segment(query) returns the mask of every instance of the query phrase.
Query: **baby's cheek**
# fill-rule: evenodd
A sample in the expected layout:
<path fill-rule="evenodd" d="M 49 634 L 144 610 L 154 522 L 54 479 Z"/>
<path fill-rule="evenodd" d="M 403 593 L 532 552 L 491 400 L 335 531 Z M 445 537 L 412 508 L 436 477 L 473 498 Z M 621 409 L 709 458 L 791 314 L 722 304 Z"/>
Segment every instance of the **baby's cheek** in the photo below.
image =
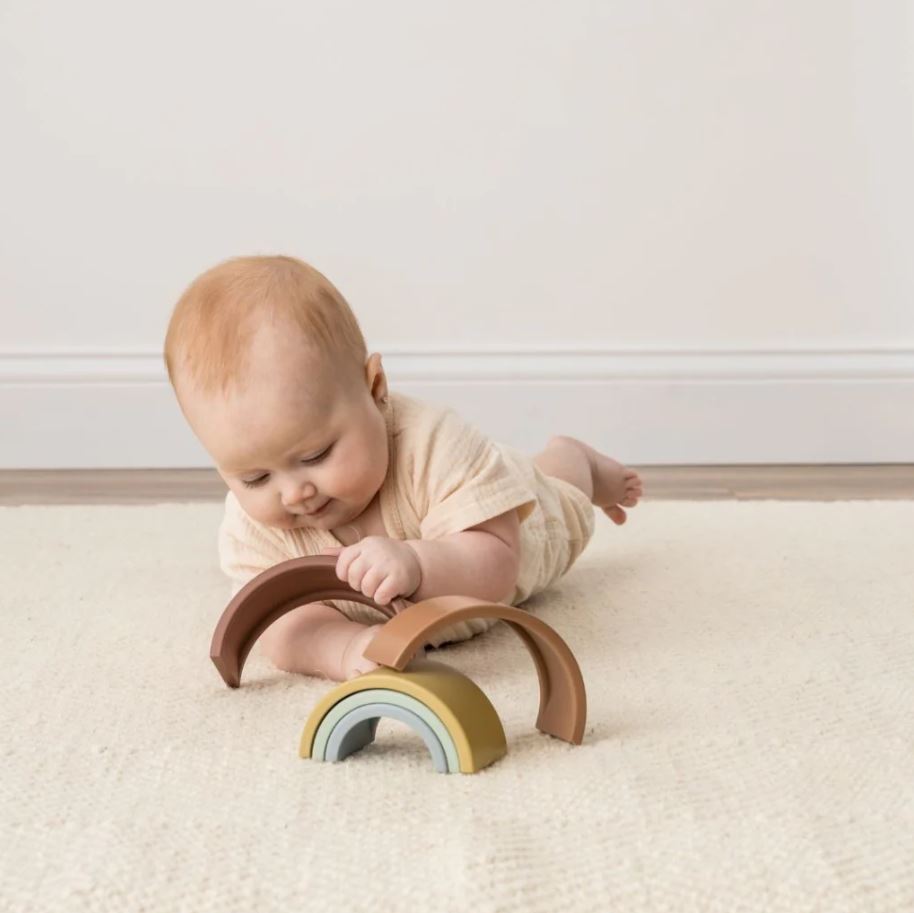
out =
<path fill-rule="evenodd" d="M 367 488 L 371 486 L 373 480 L 369 465 L 360 463 L 356 465 L 342 465 L 334 477 L 333 488 L 340 500 L 356 500 L 363 496 Z"/>
<path fill-rule="evenodd" d="M 275 504 L 271 505 L 269 499 L 260 494 L 253 495 L 248 491 L 237 493 L 239 502 L 247 514 L 257 521 L 269 525 L 284 525 L 290 517 L 286 511 L 277 509 Z"/>

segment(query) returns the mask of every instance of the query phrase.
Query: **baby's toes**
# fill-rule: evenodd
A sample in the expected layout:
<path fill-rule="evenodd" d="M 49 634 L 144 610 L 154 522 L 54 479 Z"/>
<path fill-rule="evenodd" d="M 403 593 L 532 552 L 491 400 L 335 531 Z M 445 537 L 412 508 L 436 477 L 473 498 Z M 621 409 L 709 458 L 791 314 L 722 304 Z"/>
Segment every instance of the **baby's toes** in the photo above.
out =
<path fill-rule="evenodd" d="M 640 486 L 635 487 L 630 487 L 626 489 L 623 499 L 618 503 L 628 507 L 635 506 L 638 502 L 640 497 L 642 497 L 642 491 Z"/>
<path fill-rule="evenodd" d="M 627 518 L 625 513 L 619 505 L 610 506 L 602 508 L 604 513 L 618 525 L 622 525 L 626 522 Z"/>

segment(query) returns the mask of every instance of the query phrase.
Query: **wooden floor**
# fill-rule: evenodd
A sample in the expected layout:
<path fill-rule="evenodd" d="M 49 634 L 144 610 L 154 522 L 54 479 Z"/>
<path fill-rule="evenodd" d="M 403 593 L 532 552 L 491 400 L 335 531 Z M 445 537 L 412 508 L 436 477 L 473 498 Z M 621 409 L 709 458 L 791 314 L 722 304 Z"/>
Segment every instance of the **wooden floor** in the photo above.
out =
<path fill-rule="evenodd" d="M 663 466 L 635 466 L 644 483 L 644 500 L 676 499 L 681 500 L 745 500 L 778 499 L 783 500 L 914 499 L 914 464 L 852 465 L 803 465 Z M 225 484 L 213 469 L 184 470 L 0 470 L 0 507 L 39 504 L 128 504 L 222 500 L 227 490 Z"/>

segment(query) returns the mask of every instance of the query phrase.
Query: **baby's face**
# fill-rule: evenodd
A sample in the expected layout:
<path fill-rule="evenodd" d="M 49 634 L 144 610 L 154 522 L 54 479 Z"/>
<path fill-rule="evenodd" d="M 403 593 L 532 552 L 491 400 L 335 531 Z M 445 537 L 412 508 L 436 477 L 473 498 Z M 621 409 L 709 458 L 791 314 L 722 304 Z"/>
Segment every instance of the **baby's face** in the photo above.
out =
<path fill-rule="evenodd" d="M 388 393 L 378 354 L 369 358 L 369 376 L 360 383 L 344 382 L 286 335 L 278 334 L 254 347 L 250 387 L 242 394 L 202 396 L 182 391 L 180 405 L 193 430 L 215 462 L 215 467 L 248 515 L 267 526 L 289 529 L 300 527 L 335 529 L 357 518 L 367 508 L 384 481 L 388 467 L 387 431 L 379 400 Z M 372 376 L 381 376 L 372 397 L 369 385 Z"/>

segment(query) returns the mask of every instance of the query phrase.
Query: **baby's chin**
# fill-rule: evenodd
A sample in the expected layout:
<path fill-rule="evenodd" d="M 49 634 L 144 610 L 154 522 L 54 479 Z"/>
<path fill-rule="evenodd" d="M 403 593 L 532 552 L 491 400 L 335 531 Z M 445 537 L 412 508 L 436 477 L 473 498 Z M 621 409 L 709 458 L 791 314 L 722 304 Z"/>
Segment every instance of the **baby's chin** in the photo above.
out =
<path fill-rule="evenodd" d="M 339 502 L 330 505 L 329 509 L 316 518 L 311 518 L 304 516 L 290 515 L 280 522 L 280 528 L 288 529 L 307 528 L 312 528 L 325 530 L 340 525 L 346 521 L 349 516 L 348 512 L 340 509 Z"/>
<path fill-rule="evenodd" d="M 323 518 L 309 520 L 307 517 L 291 516 L 286 520 L 279 523 L 280 528 L 289 529 L 309 528 L 320 529 L 326 529 L 327 525 Z"/>

